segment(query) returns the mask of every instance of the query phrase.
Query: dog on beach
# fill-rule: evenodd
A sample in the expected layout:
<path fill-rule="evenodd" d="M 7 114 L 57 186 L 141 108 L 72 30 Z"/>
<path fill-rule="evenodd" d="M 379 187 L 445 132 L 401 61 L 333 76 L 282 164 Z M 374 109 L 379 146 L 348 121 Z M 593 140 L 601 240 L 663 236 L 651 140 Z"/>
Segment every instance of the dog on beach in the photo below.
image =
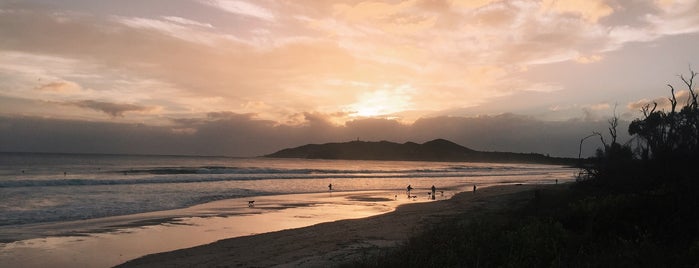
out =
<path fill-rule="evenodd" d="M 252 200 L 254 201 L 248 201 L 248 207 L 254 207 L 254 202 L 256 201 Z"/>

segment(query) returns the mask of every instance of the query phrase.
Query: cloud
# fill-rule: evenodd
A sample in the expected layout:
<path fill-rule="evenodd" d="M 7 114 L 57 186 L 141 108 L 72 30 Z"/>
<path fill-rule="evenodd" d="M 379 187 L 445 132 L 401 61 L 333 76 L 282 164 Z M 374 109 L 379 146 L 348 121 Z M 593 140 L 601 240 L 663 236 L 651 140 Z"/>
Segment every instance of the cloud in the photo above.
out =
<path fill-rule="evenodd" d="M 449 2 L 453 7 L 461 9 L 476 9 L 499 1 L 497 0 L 450 0 L 446 1 Z"/>
<path fill-rule="evenodd" d="M 391 114 L 407 110 L 413 109 L 413 104 L 412 99 L 416 92 L 416 90 L 409 85 L 403 85 L 397 86 L 385 85 L 380 89 L 363 93 L 358 96 L 357 102 L 347 106 L 346 111 L 355 116 L 368 117 Z"/>
<path fill-rule="evenodd" d="M 589 108 L 591 110 L 598 111 L 603 110 L 607 110 L 611 108 L 610 104 L 608 103 L 600 103 L 596 104 L 585 106 L 585 108 Z"/>
<path fill-rule="evenodd" d="M 608 16 L 614 12 L 614 9 L 607 4 L 602 0 L 543 0 L 542 5 L 543 9 L 547 11 L 550 10 L 558 12 L 578 14 L 583 18 L 591 22 L 596 22 L 601 18 Z"/>
<path fill-rule="evenodd" d="M 89 9 L 67 1 L 53 1 L 50 6 L 0 3 L 0 144 L 0 151 L 28 151 L 188 154 L 255 156 L 302 144 L 361 139 L 423 142 L 436 138 L 446 138 L 478 150 L 550 153 L 557 156 L 577 156 L 579 139 L 594 131 L 606 132 L 606 119 L 611 115 L 609 103 L 619 102 L 634 110 L 653 100 L 668 108 L 666 98 L 654 98 L 652 75 L 675 68 L 666 62 L 692 62 L 699 28 L 698 1 L 500 0 L 327 1 L 307 0 L 281 1 L 200 1 L 172 1 L 167 9 L 146 9 L 138 3 L 117 12 L 94 3 Z M 591 154 L 598 145 L 589 140 L 582 155 Z M 554 112 L 560 121 L 538 120 Z M 502 114 L 509 111 L 537 116 Z M 496 114 L 491 116 L 470 117 L 479 114 Z M 608 99 L 628 95 L 628 99 Z M 538 78 L 533 72 L 543 70 Z"/>
<path fill-rule="evenodd" d="M 656 110 L 660 111 L 661 110 L 670 111 L 671 107 L 671 103 L 670 100 L 671 96 L 668 92 L 668 97 L 658 97 L 651 100 L 647 99 L 642 99 L 632 102 L 628 103 L 626 107 L 630 110 L 639 111 L 646 106 L 649 106 L 649 108 L 653 108 L 656 103 L 657 105 Z M 681 90 L 674 93 L 677 100 L 677 105 L 676 109 L 678 110 L 686 104 L 689 99 L 689 90 Z"/>
<path fill-rule="evenodd" d="M 81 91 L 82 87 L 76 83 L 69 81 L 56 81 L 51 83 L 42 84 L 36 87 L 35 86 L 35 90 L 54 93 L 67 94 L 76 93 Z"/>
<path fill-rule="evenodd" d="M 356 139 L 374 141 L 386 140 L 398 142 L 414 141 L 423 142 L 438 138 L 445 138 L 476 150 L 548 153 L 555 156 L 577 157 L 580 139 L 593 131 L 605 132 L 608 126 L 606 120 L 594 121 L 573 120 L 554 122 L 541 121 L 530 117 L 511 114 L 475 117 L 434 117 L 421 119 L 412 124 L 405 124 L 391 119 L 359 119 L 348 121 L 346 125 L 329 124 L 326 115 L 311 112 L 304 115 L 309 123 L 294 126 L 279 124 L 250 115 L 222 112 L 210 114 L 206 118 L 175 119 L 171 125 L 161 126 L 105 122 L 92 122 L 34 117 L 14 117 L 0 116 L 0 151 L 22 151 L 108 153 L 130 153 L 253 156 L 263 155 L 285 148 L 311 143 L 342 142 Z M 600 144 L 588 141 L 583 149 L 583 155 L 591 155 Z M 620 141 L 628 140 L 625 129 L 628 122 L 622 122 L 619 128 Z"/>
<path fill-rule="evenodd" d="M 281 123 L 294 121 L 304 124 L 303 114 L 309 110 L 325 114 L 366 110 L 368 115 L 397 115 L 419 110 L 424 114 L 439 114 L 473 108 L 471 114 L 508 112 L 512 105 L 501 100 L 506 98 L 521 99 L 524 94 L 531 94 L 525 109 L 553 106 L 545 100 L 570 91 L 574 85 L 532 80 L 529 71 L 537 66 L 566 62 L 598 67 L 611 61 L 610 53 L 635 42 L 651 42 L 665 36 L 699 31 L 696 1 L 660 1 L 643 3 L 641 10 L 624 1 L 490 1 L 432 0 L 410 1 L 279 1 L 273 5 L 266 1 L 201 1 L 193 3 L 197 10 L 184 9 L 176 14 L 161 12 L 126 12 L 108 16 L 113 11 L 92 12 L 71 6 L 81 12 L 66 12 L 65 3 L 56 3 L 55 7 L 2 4 L 0 16 L 0 30 L 0 85 L 5 95 L 20 96 L 23 90 L 41 87 L 32 76 L 39 75 L 46 81 L 71 81 L 90 90 L 89 94 L 54 101 L 97 100 L 113 103 L 125 102 L 146 107 L 159 106 L 168 117 L 192 117 L 226 109 L 240 114 L 254 113 L 259 117 Z M 386 96 L 397 96 L 396 102 L 373 105 L 383 90 Z M 409 92 L 385 90 L 385 85 L 411 87 Z M 26 64 L 27 57 L 6 57 L 13 54 L 30 55 L 35 59 Z M 63 60 L 45 64 L 49 58 Z M 340 117 L 333 117 L 333 123 L 339 124 Z M 608 100 L 604 100 L 584 100 L 589 103 Z M 370 112 L 371 105 L 380 111 Z M 347 115 L 343 120 L 357 119 Z M 408 121 L 421 117 L 413 115 Z"/>
<path fill-rule="evenodd" d="M 603 58 L 603 56 L 597 55 L 592 55 L 590 56 L 580 56 L 574 60 L 578 62 L 578 63 L 587 64 L 598 62 L 602 60 Z"/>
<path fill-rule="evenodd" d="M 113 117 L 123 117 L 124 113 L 131 112 L 146 112 L 151 111 L 155 109 L 154 107 L 149 107 L 131 104 L 122 104 L 89 100 L 84 100 L 78 101 L 64 103 L 67 105 L 90 109 L 101 112 L 105 113 Z"/>
<path fill-rule="evenodd" d="M 202 27 L 207 28 L 212 28 L 211 24 L 205 24 L 177 17 L 164 17 L 161 19 L 155 19 L 132 17 L 117 17 L 113 19 L 122 24 L 132 28 L 158 31 L 166 35 L 181 39 L 185 41 L 199 43 L 206 45 L 212 45 L 225 39 L 221 36 L 207 32 L 201 31 L 197 29 Z"/>
<path fill-rule="evenodd" d="M 249 2 L 244 1 L 232 0 L 201 0 L 202 3 L 218 8 L 224 11 L 238 15 L 246 16 L 250 17 L 264 20 L 269 21 L 275 21 L 275 15 L 269 10 L 265 8 Z"/>
<path fill-rule="evenodd" d="M 197 21 L 180 17 L 174 16 L 163 16 L 162 18 L 169 21 L 184 25 L 189 25 L 207 28 L 213 28 L 213 25 L 209 23 L 204 23 Z"/>

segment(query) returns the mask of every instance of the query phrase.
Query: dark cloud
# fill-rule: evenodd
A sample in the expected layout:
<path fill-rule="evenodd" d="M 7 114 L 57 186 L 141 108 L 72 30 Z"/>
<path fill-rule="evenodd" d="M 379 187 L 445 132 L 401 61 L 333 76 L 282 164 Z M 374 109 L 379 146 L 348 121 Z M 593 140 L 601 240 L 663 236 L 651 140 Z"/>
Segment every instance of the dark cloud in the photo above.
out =
<path fill-rule="evenodd" d="M 309 143 L 342 142 L 356 139 L 377 141 L 386 140 L 401 142 L 411 141 L 423 142 L 438 138 L 444 138 L 477 150 L 496 151 L 532 152 L 577 158 L 580 139 L 594 131 L 607 133 L 607 121 L 574 120 L 558 122 L 541 121 L 528 117 L 510 114 L 472 118 L 456 117 L 440 117 L 421 119 L 411 125 L 402 124 L 394 120 L 378 119 L 366 119 L 350 121 L 344 126 L 316 122 L 295 126 L 279 124 L 272 121 L 256 119 L 252 116 L 232 113 L 219 113 L 199 119 L 173 120 L 174 126 L 153 126 L 134 124 L 76 121 L 34 117 L 0 117 L 0 151 L 115 153 L 254 156 L 271 153 L 283 148 L 293 147 Z M 591 155 L 600 144 L 595 140 L 588 140 L 583 149 L 583 155 Z M 625 135 L 627 123 L 622 122 L 618 132 Z M 628 136 L 620 135 L 620 140 L 626 141 Z M 321 120 L 309 115 L 308 120 Z"/>
<path fill-rule="evenodd" d="M 607 124 L 605 120 L 597 121 L 585 120 L 549 121 L 538 120 L 531 117 L 509 114 L 494 116 L 485 116 L 472 118 L 454 117 L 444 117 L 424 119 L 416 122 L 412 127 L 417 137 L 422 140 L 428 140 L 433 135 L 438 133 L 442 137 L 478 150 L 497 151 L 531 152 L 548 154 L 559 156 L 577 157 L 580 139 L 594 131 L 607 132 Z M 589 154 L 602 145 L 592 142 L 588 142 L 583 149 L 583 154 Z M 620 140 L 624 141 L 629 138 L 626 134 L 627 123 L 622 121 L 619 128 Z"/>
<path fill-rule="evenodd" d="M 115 103 L 105 102 L 90 100 L 81 100 L 83 101 L 67 102 L 63 104 L 90 109 L 98 111 L 103 112 L 113 117 L 121 117 L 127 112 L 146 112 L 155 108 L 149 107 L 132 104 L 119 104 Z"/>
<path fill-rule="evenodd" d="M 315 113 L 309 112 L 305 112 L 304 114 L 303 112 L 303 117 L 306 123 L 311 126 L 328 126 L 332 125 L 331 120 L 331 116 L 333 115 L 326 115 L 321 113 L 313 112 Z"/>
<path fill-rule="evenodd" d="M 207 119 L 211 121 L 211 120 L 215 121 L 216 120 L 252 120 L 255 116 L 255 114 L 249 113 L 245 114 L 241 114 L 235 113 L 229 111 L 226 111 L 222 112 L 213 112 L 207 113 Z"/>

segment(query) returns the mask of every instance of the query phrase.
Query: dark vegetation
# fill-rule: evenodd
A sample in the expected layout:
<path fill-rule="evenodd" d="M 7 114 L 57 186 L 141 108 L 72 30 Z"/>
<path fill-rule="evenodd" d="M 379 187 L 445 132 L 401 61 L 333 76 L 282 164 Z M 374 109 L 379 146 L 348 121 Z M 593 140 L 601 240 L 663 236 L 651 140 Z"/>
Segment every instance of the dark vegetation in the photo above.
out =
<path fill-rule="evenodd" d="M 330 159 L 361 160 L 392 160 L 415 161 L 457 161 L 480 162 L 508 162 L 531 163 L 562 164 L 576 164 L 577 159 L 550 157 L 542 154 L 532 153 L 490 152 L 477 151 L 443 139 L 438 139 L 420 144 L 408 142 L 402 144 L 385 141 L 375 142 L 355 141 L 340 143 L 310 144 L 294 148 L 285 149 L 266 156 L 266 157 L 285 158 Z"/>
<path fill-rule="evenodd" d="M 600 138 L 602 145 L 590 165 L 585 165 L 576 183 L 545 188 L 532 192 L 532 200 L 501 211 L 488 211 L 454 218 L 412 238 L 401 248 L 385 252 L 351 265 L 371 267 L 615 267 L 699 267 L 699 178 L 696 171 L 699 158 L 699 108 L 693 82 L 697 74 L 690 69 L 690 77 L 680 77 L 689 91 L 687 100 L 677 100 L 674 87 L 670 86 L 669 111 L 658 110 L 657 102 L 643 108 L 644 117 L 631 122 L 628 132 L 634 136 L 630 142 L 621 145 L 616 139 L 616 117 L 610 120 L 609 132 L 611 139 L 608 143 L 598 131 L 592 135 Z"/>

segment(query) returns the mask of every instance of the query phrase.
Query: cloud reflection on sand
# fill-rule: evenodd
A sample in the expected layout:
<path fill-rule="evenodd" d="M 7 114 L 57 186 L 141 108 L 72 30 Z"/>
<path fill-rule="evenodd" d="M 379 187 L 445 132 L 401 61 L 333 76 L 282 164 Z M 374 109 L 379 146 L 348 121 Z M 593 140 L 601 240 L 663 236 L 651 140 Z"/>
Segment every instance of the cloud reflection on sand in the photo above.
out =
<path fill-rule="evenodd" d="M 368 217 L 392 211 L 400 204 L 429 201 L 427 198 L 409 199 L 401 192 L 371 191 L 284 195 L 255 197 L 255 206 L 251 208 L 247 205 L 248 198 L 217 201 L 184 209 L 56 224 L 48 224 L 33 226 L 33 231 L 50 230 L 54 234 L 68 235 L 24 240 L 1 245 L 0 261 L 11 267 L 83 266 L 92 267 L 109 267 L 148 254 L 207 244 L 221 239 L 302 227 L 330 221 Z"/>

